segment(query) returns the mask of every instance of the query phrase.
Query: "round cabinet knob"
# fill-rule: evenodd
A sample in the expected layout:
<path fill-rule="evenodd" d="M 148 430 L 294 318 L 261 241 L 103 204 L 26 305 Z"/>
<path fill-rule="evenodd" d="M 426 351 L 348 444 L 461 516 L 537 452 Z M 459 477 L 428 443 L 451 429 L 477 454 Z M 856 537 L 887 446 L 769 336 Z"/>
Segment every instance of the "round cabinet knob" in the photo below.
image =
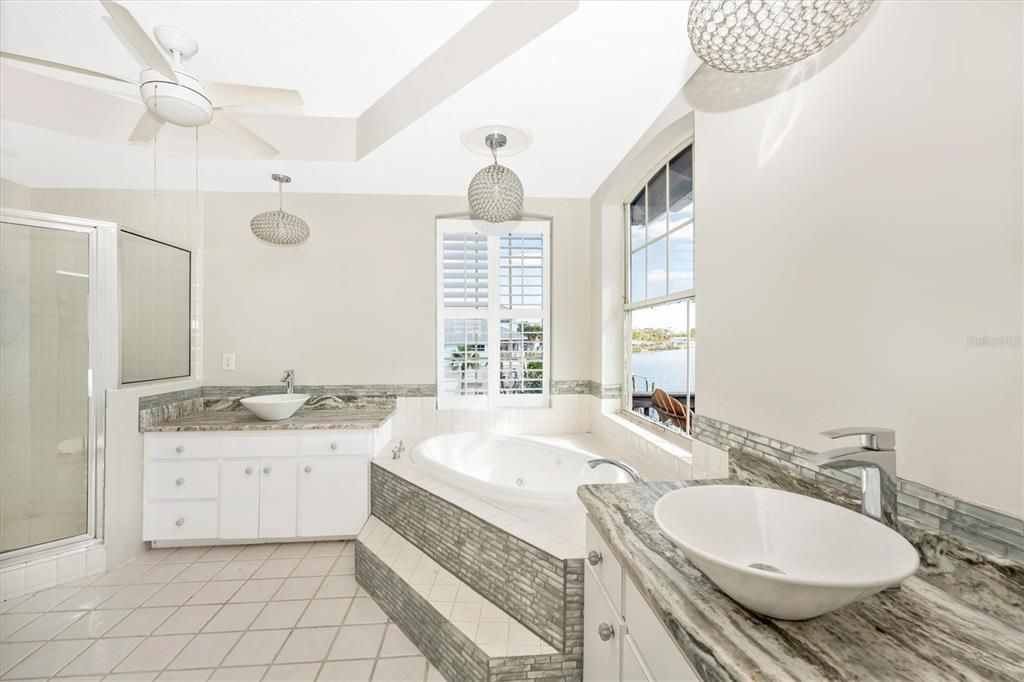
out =
<path fill-rule="evenodd" d="M 601 563 L 602 559 L 601 553 L 596 550 L 590 550 L 587 556 L 588 563 L 593 566 L 596 566 Z"/>
<path fill-rule="evenodd" d="M 308 474 L 309 473 L 312 471 L 312 466 L 310 465 L 308 465 L 304 467 L 304 472 Z"/>
<path fill-rule="evenodd" d="M 185 451 L 185 447 L 184 445 L 180 445 L 175 448 L 175 452 L 179 454 L 183 453 Z"/>
<path fill-rule="evenodd" d="M 180 486 L 184 485 L 185 481 L 184 477 L 179 477 L 175 482 L 177 486 Z"/>
<path fill-rule="evenodd" d="M 263 473 L 266 474 L 272 473 L 271 472 L 271 467 L 269 466 L 265 466 L 263 469 Z"/>
<path fill-rule="evenodd" d="M 598 627 L 598 634 L 599 638 L 603 641 L 608 641 L 614 636 L 615 632 L 613 627 L 607 623 L 601 623 Z"/>
<path fill-rule="evenodd" d="M 244 471 L 246 475 L 251 475 L 254 471 L 253 467 L 249 466 L 250 467 L 246 467 Z"/>
<path fill-rule="evenodd" d="M 175 523 L 175 525 L 179 527 L 183 526 L 185 522 L 185 518 L 178 518 Z"/>
<path fill-rule="evenodd" d="M 331 442 L 330 445 L 330 449 L 333 450 L 337 450 L 338 446 L 337 442 Z"/>

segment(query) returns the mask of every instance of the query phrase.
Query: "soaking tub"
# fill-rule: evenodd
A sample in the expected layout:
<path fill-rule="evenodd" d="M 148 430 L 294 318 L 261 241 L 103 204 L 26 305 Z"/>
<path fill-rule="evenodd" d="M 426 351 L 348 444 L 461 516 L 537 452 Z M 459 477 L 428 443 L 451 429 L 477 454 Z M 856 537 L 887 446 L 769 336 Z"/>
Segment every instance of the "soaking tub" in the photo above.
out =
<path fill-rule="evenodd" d="M 415 447 L 410 454 L 412 461 L 428 470 L 430 474 L 470 493 L 496 501 L 523 506 L 574 508 L 580 505 L 575 489 L 582 484 L 627 482 L 631 479 L 624 472 L 612 466 L 604 465 L 591 469 L 585 462 L 601 456 L 576 447 L 560 444 L 557 437 L 510 436 L 479 432 L 435 436 L 425 440 Z"/>

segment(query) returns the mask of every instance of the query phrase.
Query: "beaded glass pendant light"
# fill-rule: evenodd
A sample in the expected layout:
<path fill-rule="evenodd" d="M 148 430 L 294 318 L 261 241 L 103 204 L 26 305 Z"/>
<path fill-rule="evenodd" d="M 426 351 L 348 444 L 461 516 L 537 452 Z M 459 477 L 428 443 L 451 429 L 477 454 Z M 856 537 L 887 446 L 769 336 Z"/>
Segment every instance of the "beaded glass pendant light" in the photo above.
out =
<path fill-rule="evenodd" d="M 468 200 L 473 217 L 492 223 L 499 223 L 519 218 L 522 212 L 524 195 L 522 183 L 516 174 L 510 169 L 498 164 L 496 151 L 507 144 L 507 137 L 499 132 L 485 136 L 485 143 L 490 150 L 495 162 L 480 170 L 473 178 L 468 189 Z"/>
<path fill-rule="evenodd" d="M 692 0 L 689 11 L 687 32 L 696 55 L 711 67 L 728 72 L 758 72 L 782 67 L 804 59 L 825 48 L 841 36 L 867 12 L 873 0 Z"/>
<path fill-rule="evenodd" d="M 251 230 L 256 237 L 265 242 L 276 245 L 297 245 L 303 243 L 308 237 L 310 232 L 307 223 L 296 215 L 288 213 L 283 210 L 283 184 L 292 182 L 288 175 L 272 174 L 272 179 L 279 183 L 279 209 L 261 213 L 252 218 L 250 222 Z"/>

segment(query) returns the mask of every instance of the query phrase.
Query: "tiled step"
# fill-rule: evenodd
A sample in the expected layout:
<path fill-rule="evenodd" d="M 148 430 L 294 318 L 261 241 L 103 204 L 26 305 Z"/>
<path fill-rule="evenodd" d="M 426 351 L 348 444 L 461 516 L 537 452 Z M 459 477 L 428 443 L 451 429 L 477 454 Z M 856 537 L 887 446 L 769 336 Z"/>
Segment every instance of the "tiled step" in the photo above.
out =
<path fill-rule="evenodd" d="M 541 676 L 547 679 L 581 680 L 578 657 L 561 654 L 520 623 L 439 564 L 378 518 L 371 516 L 356 542 L 356 579 L 440 671 L 450 680 L 515 680 Z"/>

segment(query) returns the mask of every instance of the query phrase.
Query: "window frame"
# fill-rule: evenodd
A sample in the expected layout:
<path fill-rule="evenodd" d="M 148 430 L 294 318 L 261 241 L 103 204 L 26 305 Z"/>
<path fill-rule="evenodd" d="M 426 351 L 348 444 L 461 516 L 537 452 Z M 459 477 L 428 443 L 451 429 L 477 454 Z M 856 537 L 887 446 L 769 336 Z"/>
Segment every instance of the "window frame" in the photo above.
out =
<path fill-rule="evenodd" d="M 518 220 L 495 224 L 481 222 L 466 214 L 438 216 L 435 221 L 435 272 L 436 342 L 435 355 L 436 401 L 437 409 L 483 409 L 499 407 L 548 407 L 550 403 L 552 330 L 551 323 L 551 237 L 553 220 L 547 216 L 525 214 Z M 450 307 L 444 306 L 444 234 L 468 232 L 485 235 L 487 239 L 487 309 Z M 445 360 L 445 321 L 452 319 L 485 320 L 487 332 L 487 392 L 481 395 L 445 395 L 442 390 Z M 541 308 L 503 308 L 501 299 L 500 268 L 501 234 L 518 231 L 542 234 Z M 538 394 L 502 394 L 500 383 L 501 355 L 501 320 L 538 320 L 543 324 L 542 373 L 542 391 Z"/>
<path fill-rule="evenodd" d="M 666 194 L 666 222 L 670 221 L 669 209 L 672 203 L 670 165 L 673 159 L 687 149 L 691 148 L 691 158 L 695 160 L 696 152 L 692 134 L 677 145 L 644 175 L 642 181 L 632 188 L 623 201 L 623 294 L 622 299 L 623 327 L 622 331 L 623 347 L 623 377 L 620 410 L 647 426 L 688 439 L 692 439 L 692 425 L 688 418 L 694 411 L 693 370 L 697 363 L 691 366 L 687 352 L 688 411 L 686 432 L 669 428 L 662 423 L 635 413 L 632 408 L 633 397 L 632 366 L 632 315 L 635 311 L 683 301 L 692 302 L 695 306 L 697 297 L 696 264 L 697 233 L 696 226 L 696 208 L 691 219 L 671 229 L 667 223 L 665 233 L 654 240 L 646 241 L 635 250 L 632 245 L 631 230 L 632 220 L 630 206 L 640 192 L 644 190 L 659 172 L 665 171 Z M 694 263 L 694 273 L 693 286 L 689 289 L 631 303 L 632 271 L 632 256 L 636 251 L 645 250 L 652 244 L 662 239 L 666 240 L 666 276 L 670 277 L 671 250 L 668 243 L 669 235 L 693 225 Z M 647 193 L 644 194 L 645 226 L 650 212 Z M 695 329 L 695 323 L 689 324 L 689 303 L 687 309 L 687 326 Z M 695 189 L 696 181 L 694 172 L 693 184 Z M 646 283 L 646 258 L 644 275 Z"/>

